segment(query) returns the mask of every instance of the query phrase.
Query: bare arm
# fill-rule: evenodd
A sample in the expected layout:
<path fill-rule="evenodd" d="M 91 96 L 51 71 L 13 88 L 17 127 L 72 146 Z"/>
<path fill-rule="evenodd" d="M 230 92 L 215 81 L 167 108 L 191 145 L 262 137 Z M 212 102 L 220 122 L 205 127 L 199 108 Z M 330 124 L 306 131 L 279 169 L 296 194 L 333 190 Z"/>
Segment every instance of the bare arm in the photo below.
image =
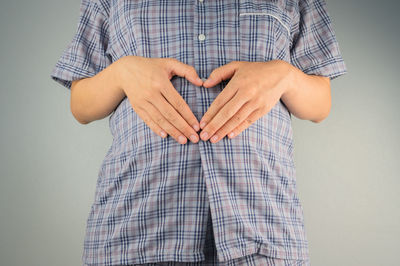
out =
<path fill-rule="evenodd" d="M 287 88 L 281 97 L 282 100 L 292 114 L 301 119 L 309 120 L 316 123 L 320 122 L 328 116 L 331 108 L 331 95 L 330 78 L 321 76 L 306 74 L 299 69 L 286 62 L 282 61 L 286 66 L 286 80 L 287 78 L 286 86 Z"/>
<path fill-rule="evenodd" d="M 82 124 L 87 124 L 93 121 L 101 119 L 107 116 L 112 112 L 125 96 L 125 94 L 118 82 L 118 77 L 116 68 L 118 67 L 118 61 L 116 61 L 91 78 L 85 78 L 73 81 L 71 87 L 71 97 L 70 106 L 73 116 Z"/>
<path fill-rule="evenodd" d="M 186 64 L 174 58 L 149 58 L 130 55 L 119 59 L 93 77 L 81 79 L 73 82 L 71 88 L 71 110 L 74 116 L 80 123 L 85 124 L 103 118 L 111 113 L 122 100 L 126 96 L 134 110 L 139 116 L 155 133 L 164 138 L 170 135 L 181 144 L 185 144 L 188 137 L 195 144 L 199 139 L 196 132 L 199 128 L 197 119 L 186 102 L 171 83 L 171 78 L 176 75 L 185 78 L 196 86 L 200 86 L 202 82 L 194 67 Z"/>
<path fill-rule="evenodd" d="M 292 114 L 299 118 L 319 122 L 328 116 L 331 104 L 330 89 L 330 81 L 328 77 L 309 75 L 287 62 L 282 60 L 272 60 L 263 62 L 232 61 L 212 71 L 207 80 L 202 85 L 209 89 L 224 80 L 231 79 L 222 91 L 214 100 L 200 121 L 201 132 L 200 137 L 204 141 L 210 140 L 213 144 L 227 136 L 231 138 L 235 137 L 257 120 L 268 113 L 277 103 L 281 99 Z"/>

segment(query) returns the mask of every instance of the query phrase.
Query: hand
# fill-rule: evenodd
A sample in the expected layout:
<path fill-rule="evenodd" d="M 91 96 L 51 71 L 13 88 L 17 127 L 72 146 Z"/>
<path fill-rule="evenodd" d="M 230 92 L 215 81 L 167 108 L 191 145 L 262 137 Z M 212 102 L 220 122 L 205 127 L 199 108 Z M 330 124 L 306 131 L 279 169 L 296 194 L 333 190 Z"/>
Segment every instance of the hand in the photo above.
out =
<path fill-rule="evenodd" d="M 233 61 L 213 70 L 209 77 L 203 84 L 204 87 L 209 88 L 214 86 L 224 80 L 231 78 L 228 84 L 212 103 L 209 108 L 200 121 L 200 126 L 202 129 L 200 136 L 202 140 L 206 141 L 211 137 L 211 142 L 216 143 L 228 134 L 229 139 L 236 136 L 262 116 L 269 112 L 278 101 L 288 86 L 290 70 L 290 64 L 281 60 L 274 60 L 266 62 Z"/>
<path fill-rule="evenodd" d="M 197 74 L 195 68 L 179 61 L 173 58 L 149 58 L 138 56 L 125 56 L 119 60 L 117 72 L 120 86 L 127 96 L 134 110 L 149 127 L 157 134 L 164 138 L 169 134 L 181 144 L 185 144 L 188 136 L 194 144 L 200 140 L 197 132 L 199 129 L 199 123 L 187 104 L 179 93 L 175 89 L 170 81 L 171 78 L 176 75 L 184 77 L 197 86 L 201 86 L 203 82 Z"/>

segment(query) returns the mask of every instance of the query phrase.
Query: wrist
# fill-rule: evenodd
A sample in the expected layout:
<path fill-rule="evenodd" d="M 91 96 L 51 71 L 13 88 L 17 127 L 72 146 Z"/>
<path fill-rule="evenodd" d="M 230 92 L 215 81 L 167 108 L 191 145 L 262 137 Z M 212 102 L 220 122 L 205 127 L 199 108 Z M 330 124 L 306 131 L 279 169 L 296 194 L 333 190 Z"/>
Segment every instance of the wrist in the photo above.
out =
<path fill-rule="evenodd" d="M 286 98 L 289 97 L 295 93 L 296 93 L 296 91 L 297 85 L 296 87 L 297 81 L 298 69 L 289 63 L 285 61 L 281 60 L 282 64 L 282 92 L 281 97 L 283 101 L 285 97 Z"/>
<path fill-rule="evenodd" d="M 125 56 L 121 58 L 112 63 L 111 68 L 111 74 L 112 84 L 114 84 L 114 88 L 119 92 L 125 94 L 125 81 L 128 75 L 127 72 L 126 64 L 127 58 L 129 56 Z"/>

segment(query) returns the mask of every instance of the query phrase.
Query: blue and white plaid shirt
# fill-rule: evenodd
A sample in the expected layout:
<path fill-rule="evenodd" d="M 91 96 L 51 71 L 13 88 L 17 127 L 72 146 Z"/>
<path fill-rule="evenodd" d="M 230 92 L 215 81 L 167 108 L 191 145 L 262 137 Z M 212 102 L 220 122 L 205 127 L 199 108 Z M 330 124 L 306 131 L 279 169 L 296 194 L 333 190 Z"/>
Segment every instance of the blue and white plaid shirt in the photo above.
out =
<path fill-rule="evenodd" d="M 114 265 L 168 261 L 200 261 L 204 259 L 203 247 L 205 239 L 209 208 L 211 212 L 218 259 L 224 261 L 255 253 L 278 258 L 295 259 L 307 259 L 309 255 L 303 217 L 303 210 L 297 194 L 291 122 L 291 114 L 281 100 L 270 111 L 233 139 L 225 138 L 217 143 L 204 142 L 180 144 L 171 137 L 163 139 L 156 134 L 141 120 L 125 97 L 108 118 L 113 141 L 99 171 L 94 201 L 88 218 L 82 258 L 85 264 Z M 72 80 L 93 76 L 121 57 L 129 55 L 148 57 L 172 57 L 194 67 L 201 78 L 207 78 L 212 70 L 231 61 L 268 61 L 274 59 L 286 60 L 306 73 L 334 78 L 347 73 L 324 0 L 217 0 L 213 1 L 149 0 L 82 0 L 79 21 L 76 34 L 53 69 L 51 78 L 70 89 Z M 187 103 L 199 121 L 210 105 L 230 80 L 224 81 L 212 88 L 197 87 L 185 79 L 175 75 L 170 81 Z"/>

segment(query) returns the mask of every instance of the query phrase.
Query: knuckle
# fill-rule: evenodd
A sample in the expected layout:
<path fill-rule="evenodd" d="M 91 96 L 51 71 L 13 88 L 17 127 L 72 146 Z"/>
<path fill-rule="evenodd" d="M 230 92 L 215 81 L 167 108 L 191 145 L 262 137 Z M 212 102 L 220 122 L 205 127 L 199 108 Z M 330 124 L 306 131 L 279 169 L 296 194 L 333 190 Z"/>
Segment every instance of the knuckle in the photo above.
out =
<path fill-rule="evenodd" d="M 231 117 L 231 111 L 226 111 L 221 113 L 221 117 L 225 120 Z"/>
<path fill-rule="evenodd" d="M 163 87 L 161 82 L 156 79 L 152 79 L 151 82 L 151 87 L 156 89 L 159 90 Z"/>
<path fill-rule="evenodd" d="M 169 95 L 170 93 L 171 95 L 171 91 L 169 87 L 167 86 L 161 86 L 163 87 L 159 88 L 159 91 L 162 97 L 161 100 L 164 101 L 165 101 L 165 96 Z"/>
<path fill-rule="evenodd" d="M 179 136 L 183 135 L 178 131 L 174 134 L 174 138 L 178 143 L 179 141 Z"/>
<path fill-rule="evenodd" d="M 157 129 L 158 128 L 154 126 L 153 123 L 150 123 L 146 125 L 152 130 L 152 131 L 158 135 L 159 133 Z"/>
<path fill-rule="evenodd" d="M 214 127 L 214 123 L 210 123 L 207 127 L 207 131 L 210 132 L 215 132 L 217 128 L 216 127 L 215 125 Z"/>
<path fill-rule="evenodd" d="M 236 115 L 240 115 L 240 113 L 241 105 L 240 107 L 238 110 L 236 110 L 233 108 L 228 109 L 226 113 L 227 113 L 228 117 L 230 118 Z M 242 104 L 238 104 L 240 105 Z"/>
<path fill-rule="evenodd" d="M 248 95 L 252 97 L 256 96 L 257 92 L 257 90 L 256 86 L 252 85 L 254 84 L 249 84 L 248 87 L 247 91 L 246 91 Z M 257 98 L 259 98 L 258 96 Z"/>
<path fill-rule="evenodd" d="M 256 106 L 261 106 L 263 103 L 263 101 L 261 97 L 255 97 L 253 101 L 253 104 L 251 105 Z"/>
<path fill-rule="evenodd" d="M 268 106 L 264 104 L 255 111 L 257 115 L 261 116 L 262 115 L 266 114 L 268 110 Z"/>
<path fill-rule="evenodd" d="M 154 57 L 152 58 L 148 58 L 146 59 L 150 60 L 155 64 L 159 66 L 164 64 L 165 62 L 165 58 L 158 58 Z"/>
<path fill-rule="evenodd" d="M 226 135 L 226 134 L 228 127 L 227 125 L 226 125 L 222 127 L 217 130 L 214 134 L 215 135 L 217 135 L 221 137 L 224 135 Z"/>
<path fill-rule="evenodd" d="M 175 104 L 175 106 L 177 110 L 183 110 L 185 106 L 185 103 L 181 101 L 177 101 Z"/>
<path fill-rule="evenodd" d="M 182 62 L 175 58 L 170 58 L 172 59 L 171 62 L 171 63 L 176 64 L 182 64 Z"/>
<path fill-rule="evenodd" d="M 177 139 L 178 135 L 178 132 L 172 127 L 168 126 L 168 131 L 167 131 L 169 135 L 175 139 Z"/>
<path fill-rule="evenodd" d="M 143 99 L 145 99 L 150 102 L 154 102 L 154 92 L 150 90 L 144 90 L 143 92 L 142 90 L 141 97 L 143 97 Z"/>
<path fill-rule="evenodd" d="M 159 82 L 158 82 L 154 85 L 156 85 L 155 89 L 159 92 L 159 95 L 157 96 L 162 96 L 164 94 L 165 96 L 168 92 L 169 94 L 169 88 L 166 84 L 162 84 Z M 162 97 L 161 99 L 163 99 Z"/>
<path fill-rule="evenodd" d="M 163 115 L 169 120 L 175 119 L 174 118 L 174 116 L 171 110 L 167 110 L 163 112 Z"/>
<path fill-rule="evenodd" d="M 236 121 L 234 122 L 240 122 L 242 119 L 241 115 L 236 115 L 232 118 Z"/>
<path fill-rule="evenodd" d="M 189 137 L 192 133 L 192 128 L 190 126 L 186 125 L 182 127 L 182 131 L 184 134 L 185 135 Z"/>
<path fill-rule="evenodd" d="M 237 60 L 234 60 L 228 63 L 229 64 L 235 66 L 236 66 L 241 63 L 241 62 Z"/>
<path fill-rule="evenodd" d="M 167 121 L 162 127 L 167 134 L 173 137 L 175 137 L 173 136 L 177 134 L 174 131 L 174 129 Z"/>
<path fill-rule="evenodd" d="M 157 116 L 155 119 L 156 123 L 160 125 L 163 124 L 164 120 L 165 119 L 161 116 Z"/>
<path fill-rule="evenodd" d="M 166 115 L 169 122 L 170 120 L 170 123 L 175 124 L 179 121 L 178 120 L 176 116 L 170 112 L 169 111 Z"/>
<path fill-rule="evenodd" d="M 250 125 L 251 124 L 253 123 L 253 119 L 251 118 L 246 118 L 246 123 Z"/>
<path fill-rule="evenodd" d="M 146 116 L 141 116 L 142 120 L 148 125 L 152 124 L 151 123 L 151 119 L 150 119 Z"/>
<path fill-rule="evenodd" d="M 169 125 L 168 124 L 165 128 L 165 131 L 168 132 L 166 133 L 172 137 L 172 138 L 177 139 L 178 135 L 178 133 L 174 127 L 172 127 Z"/>
<path fill-rule="evenodd" d="M 234 137 L 236 137 L 240 135 L 242 131 L 241 128 L 235 128 L 237 129 L 233 130 L 234 134 Z"/>

